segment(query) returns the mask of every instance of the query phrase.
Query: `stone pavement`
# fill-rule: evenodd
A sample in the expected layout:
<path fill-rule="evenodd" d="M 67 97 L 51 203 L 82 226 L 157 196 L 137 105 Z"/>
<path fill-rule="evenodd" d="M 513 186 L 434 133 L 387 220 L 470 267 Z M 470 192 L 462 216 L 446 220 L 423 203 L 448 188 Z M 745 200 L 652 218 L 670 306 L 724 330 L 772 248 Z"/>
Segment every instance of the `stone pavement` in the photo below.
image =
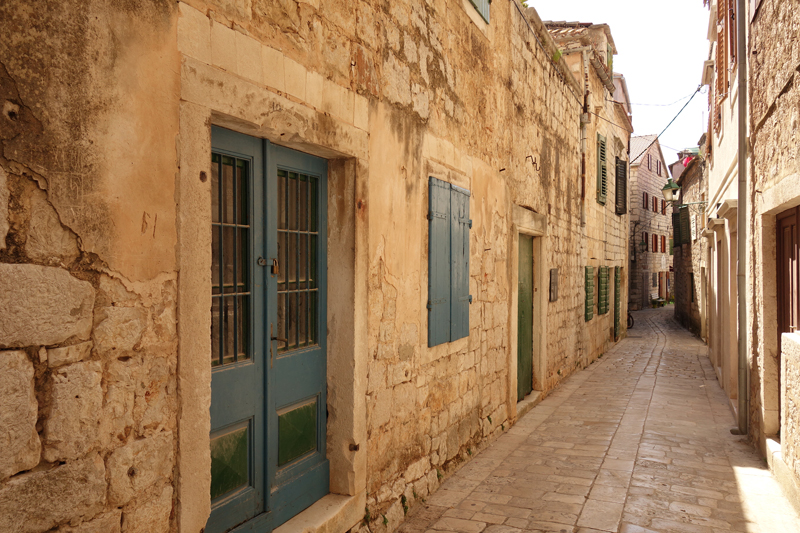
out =
<path fill-rule="evenodd" d="M 706 353 L 706 346 L 672 320 L 673 307 L 634 313 L 636 323 L 629 335 L 589 368 L 571 377 L 501 437 L 442 484 L 426 502 L 415 507 L 399 530 L 404 533 L 506 533 L 529 532 L 584 533 L 607 532 L 636 533 L 719 533 L 723 532 L 800 533 L 800 520 L 757 452 L 742 438 L 729 434 L 735 422 Z"/>

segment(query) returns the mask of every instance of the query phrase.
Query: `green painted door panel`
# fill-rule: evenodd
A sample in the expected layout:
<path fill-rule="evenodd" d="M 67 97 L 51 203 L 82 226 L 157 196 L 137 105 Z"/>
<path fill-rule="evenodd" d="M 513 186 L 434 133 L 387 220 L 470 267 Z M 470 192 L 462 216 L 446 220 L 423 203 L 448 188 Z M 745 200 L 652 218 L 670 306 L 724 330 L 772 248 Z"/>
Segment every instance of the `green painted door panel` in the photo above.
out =
<path fill-rule="evenodd" d="M 518 362 L 518 401 L 522 399 L 532 391 L 533 376 L 532 367 L 533 341 L 533 238 L 525 235 L 520 235 L 519 240 L 518 313 L 518 352 L 517 356 Z"/>

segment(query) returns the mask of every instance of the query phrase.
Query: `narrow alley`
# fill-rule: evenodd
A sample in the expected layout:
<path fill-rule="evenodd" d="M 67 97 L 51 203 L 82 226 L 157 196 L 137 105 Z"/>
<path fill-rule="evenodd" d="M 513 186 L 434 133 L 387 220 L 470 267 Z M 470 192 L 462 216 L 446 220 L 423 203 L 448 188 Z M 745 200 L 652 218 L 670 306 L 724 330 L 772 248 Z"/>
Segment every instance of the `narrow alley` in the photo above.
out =
<path fill-rule="evenodd" d="M 618 532 L 625 533 L 716 533 L 726 531 L 776 533 L 800 531 L 800 520 L 762 460 L 744 437 L 730 435 L 735 423 L 706 354 L 707 346 L 673 321 L 673 307 L 635 312 L 636 324 L 627 337 L 587 369 L 570 378 L 508 431 L 451 477 L 424 504 L 414 509 L 400 530 L 405 533 L 441 532 L 508 533 L 539 531 L 566 533 Z"/>

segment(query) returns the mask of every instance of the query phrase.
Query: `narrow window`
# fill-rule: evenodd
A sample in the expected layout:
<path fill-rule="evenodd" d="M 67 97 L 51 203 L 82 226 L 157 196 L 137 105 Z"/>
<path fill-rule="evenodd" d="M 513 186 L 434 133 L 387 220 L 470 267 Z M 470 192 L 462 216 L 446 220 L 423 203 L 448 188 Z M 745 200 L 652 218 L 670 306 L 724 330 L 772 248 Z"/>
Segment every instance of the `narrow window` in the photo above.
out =
<path fill-rule="evenodd" d="M 644 209 L 648 209 L 648 193 L 644 192 L 643 193 L 643 207 Z"/>
<path fill-rule="evenodd" d="M 490 22 L 490 8 L 491 0 L 469 0 L 487 24 Z"/>
<path fill-rule="evenodd" d="M 429 311 L 428 343 L 431 347 L 465 337 L 469 335 L 469 308 L 472 298 L 469 294 L 469 233 L 472 223 L 469 217 L 469 191 L 430 176 L 429 183 L 429 297 L 427 306 Z"/>
<path fill-rule="evenodd" d="M 649 251 L 649 240 L 648 238 L 649 236 L 647 232 L 644 232 L 643 235 L 643 241 L 645 245 L 645 249 L 644 250 L 645 252 Z"/>
<path fill-rule="evenodd" d="M 249 161 L 214 153 L 212 157 L 212 313 L 211 331 L 212 343 L 212 366 L 227 364 L 250 358 L 249 338 L 250 284 L 247 268 L 250 233 L 247 192 L 250 176 Z"/>

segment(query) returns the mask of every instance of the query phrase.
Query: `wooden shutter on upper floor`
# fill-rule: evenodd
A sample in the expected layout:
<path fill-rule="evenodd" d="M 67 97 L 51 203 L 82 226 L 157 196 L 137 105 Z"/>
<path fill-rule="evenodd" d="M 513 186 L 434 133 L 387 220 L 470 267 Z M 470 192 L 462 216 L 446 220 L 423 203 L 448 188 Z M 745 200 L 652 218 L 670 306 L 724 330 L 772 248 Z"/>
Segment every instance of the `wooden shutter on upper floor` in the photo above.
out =
<path fill-rule="evenodd" d="M 661 251 L 662 253 L 666 253 L 667 252 L 666 245 L 666 236 L 662 235 L 661 238 Z"/>
<path fill-rule="evenodd" d="M 450 252 L 450 185 L 446 182 L 431 177 L 429 183 L 429 245 L 428 249 L 429 257 L 429 300 L 427 305 L 429 310 L 428 321 L 428 343 L 430 347 L 449 342 L 450 338 L 451 261 Z"/>
<path fill-rule="evenodd" d="M 645 210 L 649 208 L 648 199 L 648 194 L 647 192 L 643 192 L 643 207 Z"/>
<path fill-rule="evenodd" d="M 674 244 L 679 246 L 681 243 L 680 222 L 680 218 L 679 213 L 672 213 L 672 221 Z"/>
<path fill-rule="evenodd" d="M 450 196 L 450 229 L 451 251 L 451 264 L 452 272 L 450 302 L 451 307 L 450 318 L 450 342 L 469 335 L 469 307 L 471 300 L 469 292 L 469 240 L 472 223 L 469 217 L 469 205 L 470 193 L 464 189 L 451 185 Z"/>
<path fill-rule="evenodd" d="M 691 236 L 690 215 L 688 207 L 684 207 L 679 210 L 680 235 L 681 239 L 679 244 L 685 244 L 690 243 Z"/>
<path fill-rule="evenodd" d="M 615 174 L 616 179 L 615 188 L 615 211 L 617 215 L 621 215 L 627 213 L 627 161 L 617 158 L 616 157 Z"/>
<path fill-rule="evenodd" d="M 605 137 L 597 133 L 597 201 L 604 205 L 607 197 L 607 146 L 606 137 Z"/>
<path fill-rule="evenodd" d="M 737 62 L 737 45 L 738 47 L 737 40 L 738 35 L 736 30 L 738 30 L 736 21 L 737 15 L 737 0 L 728 0 L 728 6 L 726 19 L 728 24 L 729 42 L 729 48 L 730 64 L 732 68 Z"/>
<path fill-rule="evenodd" d="M 714 131 L 719 132 L 721 125 L 721 108 L 720 103 L 727 92 L 728 86 L 728 74 L 726 31 L 727 26 L 726 22 L 728 17 L 727 12 L 728 0 L 717 0 L 717 31 L 716 50 L 715 73 L 716 77 L 715 90 L 716 95 L 715 98 L 713 114 L 714 120 Z"/>
<path fill-rule="evenodd" d="M 585 266 L 585 321 L 589 321 L 593 318 L 594 306 L 594 268 L 590 266 Z"/>

